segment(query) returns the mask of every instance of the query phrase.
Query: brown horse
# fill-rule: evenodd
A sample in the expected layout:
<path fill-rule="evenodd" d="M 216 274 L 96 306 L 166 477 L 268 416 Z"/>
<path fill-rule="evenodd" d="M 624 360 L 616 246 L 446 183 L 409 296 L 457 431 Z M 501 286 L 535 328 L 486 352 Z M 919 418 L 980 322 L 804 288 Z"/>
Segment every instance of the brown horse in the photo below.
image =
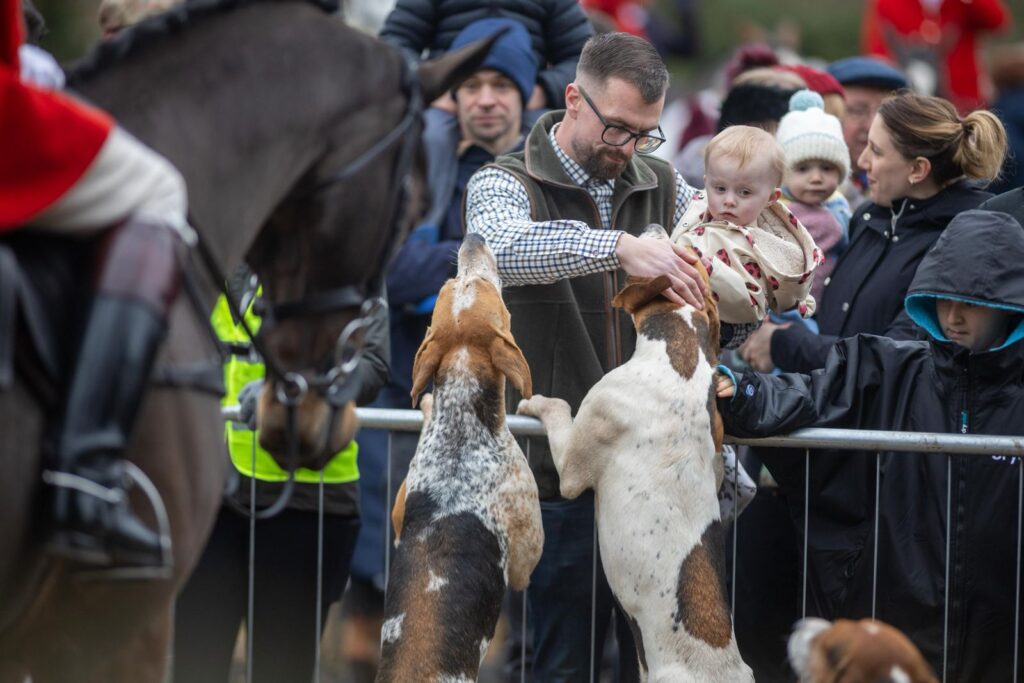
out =
<path fill-rule="evenodd" d="M 283 463 L 285 411 L 274 396 L 295 397 L 302 383 L 311 386 L 297 407 L 298 465 L 314 466 L 352 437 L 351 405 L 342 408 L 341 419 L 324 420 L 331 411 L 315 388 L 330 396 L 325 368 L 336 364 L 336 345 L 343 328 L 359 316 L 361 300 L 370 296 L 394 244 L 421 206 L 422 165 L 414 160 L 420 129 L 418 102 L 429 102 L 482 61 L 490 43 L 479 43 L 411 71 L 399 53 L 347 27 L 309 2 L 234 0 L 197 4 L 148 21 L 98 49 L 72 76 L 73 87 L 117 117 L 121 125 L 171 160 L 187 179 L 193 221 L 226 273 L 246 259 L 262 279 L 275 323 L 261 333 L 282 392 L 270 381 L 261 402 L 261 432 Z M 50 560 L 42 551 L 37 495 L 41 465 L 40 444 L 53 412 L 21 373 L 0 397 L 0 620 L 0 683 L 88 681 L 159 683 L 166 670 L 173 598 L 197 561 L 219 505 L 226 471 L 218 399 L 213 393 L 151 383 L 129 445 L 129 457 L 150 477 L 165 503 L 172 537 L 173 559 L 170 578 L 127 582 L 83 579 L 72 566 Z M 203 321 L 182 298 L 176 305 L 155 376 L 169 368 L 210 367 L 216 355 Z M 209 312 L 218 289 L 208 276 L 198 289 Z M 134 492 L 134 507 L 145 515 L 146 502 Z"/>

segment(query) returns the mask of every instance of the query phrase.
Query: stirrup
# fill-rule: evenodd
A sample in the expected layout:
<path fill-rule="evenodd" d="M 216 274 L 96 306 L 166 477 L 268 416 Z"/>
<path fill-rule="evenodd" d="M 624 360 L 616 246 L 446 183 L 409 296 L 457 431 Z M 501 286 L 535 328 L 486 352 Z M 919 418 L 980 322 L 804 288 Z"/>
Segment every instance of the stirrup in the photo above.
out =
<path fill-rule="evenodd" d="M 125 460 L 123 464 L 130 481 L 123 490 L 107 488 L 76 474 L 50 470 L 43 471 L 42 478 L 46 484 L 57 487 L 73 489 L 112 504 L 119 503 L 133 486 L 139 486 L 154 513 L 157 524 L 157 532 L 159 539 L 159 563 L 153 566 L 115 567 L 92 569 L 85 569 L 74 572 L 75 578 L 87 581 L 108 580 L 137 580 L 166 579 L 172 577 L 172 553 L 169 518 L 164 504 L 158 490 L 144 471 L 132 462 Z M 83 559 L 89 551 L 83 551 Z M 96 554 L 93 559 L 100 556 Z"/>

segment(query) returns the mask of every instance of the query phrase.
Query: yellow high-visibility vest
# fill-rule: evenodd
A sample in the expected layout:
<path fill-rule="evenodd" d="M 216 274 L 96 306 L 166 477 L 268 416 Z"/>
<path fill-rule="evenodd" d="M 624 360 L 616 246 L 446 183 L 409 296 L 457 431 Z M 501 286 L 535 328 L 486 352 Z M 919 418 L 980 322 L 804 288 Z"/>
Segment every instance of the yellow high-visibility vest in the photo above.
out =
<path fill-rule="evenodd" d="M 232 464 L 243 475 L 267 482 L 282 482 L 287 480 L 288 473 L 278 465 L 271 455 L 256 443 L 256 433 L 246 425 L 228 419 L 226 426 L 226 437 Z M 222 405 L 236 405 L 242 388 L 248 383 L 265 377 L 265 365 L 253 355 L 233 352 L 224 369 L 225 396 L 222 401 Z M 251 342 L 241 324 L 236 322 L 231 313 L 225 296 L 221 294 L 211 316 L 211 322 L 216 333 L 221 340 L 235 347 L 251 348 Z M 335 455 L 323 469 L 323 482 L 331 485 L 359 480 L 359 473 L 357 464 L 358 446 L 355 440 Z M 295 481 L 302 483 L 317 483 L 321 481 L 321 472 L 299 467 L 295 472 Z M 251 303 L 245 312 L 245 319 L 254 334 L 261 324 L 261 318 L 253 313 Z M 253 450 L 255 446 L 255 469 L 253 465 Z"/>

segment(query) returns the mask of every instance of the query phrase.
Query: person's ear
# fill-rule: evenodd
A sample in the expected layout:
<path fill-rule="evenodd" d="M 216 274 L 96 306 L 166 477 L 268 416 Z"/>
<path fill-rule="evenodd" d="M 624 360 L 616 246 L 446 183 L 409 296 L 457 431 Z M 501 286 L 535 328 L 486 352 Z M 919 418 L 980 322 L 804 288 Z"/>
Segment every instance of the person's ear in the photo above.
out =
<path fill-rule="evenodd" d="M 908 181 L 912 186 L 927 179 L 930 174 L 932 167 L 930 160 L 924 157 L 918 156 L 911 161 L 912 166 L 911 171 L 908 177 Z"/>
<path fill-rule="evenodd" d="M 581 97 L 579 93 L 578 87 L 575 82 L 570 82 L 566 87 L 565 93 L 566 111 L 566 116 L 575 119 L 579 113 Z"/>

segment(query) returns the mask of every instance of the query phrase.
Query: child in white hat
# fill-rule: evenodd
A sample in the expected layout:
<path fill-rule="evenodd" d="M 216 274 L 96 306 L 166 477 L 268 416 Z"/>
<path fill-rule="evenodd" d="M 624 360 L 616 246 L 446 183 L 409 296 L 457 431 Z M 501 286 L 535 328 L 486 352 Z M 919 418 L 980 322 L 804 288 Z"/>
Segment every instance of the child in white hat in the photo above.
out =
<path fill-rule="evenodd" d="M 822 97 L 811 90 L 800 90 L 790 98 L 790 111 L 781 119 L 776 136 L 784 151 L 786 168 L 781 199 L 809 232 L 825 256 L 824 263 L 819 266 L 811 291 L 816 300 L 820 300 L 826 281 L 836 260 L 848 241 L 847 231 L 851 213 L 848 202 L 838 189 L 849 174 L 849 152 L 844 139 L 840 121 L 824 111 Z"/>

